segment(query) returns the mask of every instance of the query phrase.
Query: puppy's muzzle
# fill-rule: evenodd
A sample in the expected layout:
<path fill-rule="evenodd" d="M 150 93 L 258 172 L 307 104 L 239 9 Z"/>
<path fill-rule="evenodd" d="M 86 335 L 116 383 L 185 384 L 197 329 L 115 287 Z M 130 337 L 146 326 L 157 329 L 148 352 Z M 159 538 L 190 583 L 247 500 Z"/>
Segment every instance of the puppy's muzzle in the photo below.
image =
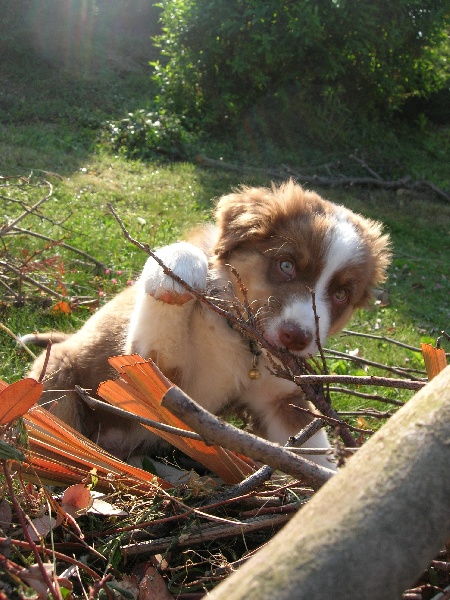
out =
<path fill-rule="evenodd" d="M 313 339 L 313 335 L 311 331 L 303 329 L 295 323 L 290 321 L 284 321 L 280 326 L 278 332 L 278 339 L 281 346 L 293 352 L 299 352 L 305 350 L 311 343 Z"/>

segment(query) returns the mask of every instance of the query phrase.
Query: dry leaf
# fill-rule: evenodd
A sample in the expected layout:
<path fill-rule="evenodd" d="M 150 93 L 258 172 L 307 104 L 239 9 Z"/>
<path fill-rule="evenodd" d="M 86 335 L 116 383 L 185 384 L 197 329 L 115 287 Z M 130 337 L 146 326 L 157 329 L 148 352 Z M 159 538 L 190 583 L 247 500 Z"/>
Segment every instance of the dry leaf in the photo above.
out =
<path fill-rule="evenodd" d="M 17 381 L 10 385 L 6 385 L 2 382 L 0 394 L 0 424 L 6 424 L 27 413 L 30 408 L 38 401 L 42 394 L 43 388 L 43 384 L 31 378 L 28 378 Z"/>
<path fill-rule="evenodd" d="M 64 314 L 68 315 L 72 313 L 71 308 L 68 302 L 64 301 L 61 301 L 57 303 L 52 307 L 51 312 L 54 314 Z"/>
<path fill-rule="evenodd" d="M 139 598 L 139 585 L 140 583 L 138 577 L 135 575 L 123 575 L 122 580 L 118 584 L 118 586 L 133 595 L 136 600 Z"/>
<path fill-rule="evenodd" d="M 151 566 L 147 570 L 139 586 L 139 595 L 138 600 L 173 600 L 174 596 L 168 591 L 166 584 L 164 580 L 155 567 Z"/>
<path fill-rule="evenodd" d="M 145 360 L 138 355 L 110 357 L 109 362 L 120 373 L 120 379 L 103 382 L 98 389 L 98 394 L 105 400 L 118 407 L 140 416 L 185 430 L 192 431 L 186 424 L 160 404 L 166 393 L 173 385 L 162 373 L 151 360 Z M 201 463 L 227 483 L 237 483 L 253 472 L 253 467 L 252 463 L 219 446 L 211 446 L 200 441 L 146 427 L 195 460 Z"/>
<path fill-rule="evenodd" d="M 90 493 L 93 498 L 93 502 L 91 506 L 88 511 L 90 513 L 99 514 L 105 516 L 126 516 L 129 514 L 127 512 L 111 504 L 103 499 L 105 495 L 95 491 Z"/>
<path fill-rule="evenodd" d="M 32 525 L 28 525 L 27 528 L 29 534 L 33 541 L 39 541 L 40 538 L 44 538 L 57 524 L 56 519 L 47 514 L 32 520 Z"/>
<path fill-rule="evenodd" d="M 429 381 L 447 367 L 446 355 L 444 350 L 439 348 L 435 348 L 430 344 L 425 344 L 421 344 L 421 348 Z"/>
<path fill-rule="evenodd" d="M 38 593 L 38 600 L 47 600 L 48 596 L 48 589 L 43 577 L 40 566 L 37 564 L 32 564 L 29 568 L 20 570 L 17 575 Z M 66 578 L 62 577 L 61 578 L 57 577 L 58 584 L 70 591 L 73 589 L 72 583 Z M 53 579 L 53 563 L 44 563 L 43 566 L 50 579 Z"/>
<path fill-rule="evenodd" d="M 7 533 L 11 525 L 12 521 L 12 511 L 11 506 L 4 497 L 0 502 L 0 528 L 3 532 Z"/>
<path fill-rule="evenodd" d="M 62 509 L 74 518 L 82 514 L 84 514 L 91 508 L 93 501 L 90 489 L 82 483 L 69 486 L 63 494 L 61 505 Z"/>

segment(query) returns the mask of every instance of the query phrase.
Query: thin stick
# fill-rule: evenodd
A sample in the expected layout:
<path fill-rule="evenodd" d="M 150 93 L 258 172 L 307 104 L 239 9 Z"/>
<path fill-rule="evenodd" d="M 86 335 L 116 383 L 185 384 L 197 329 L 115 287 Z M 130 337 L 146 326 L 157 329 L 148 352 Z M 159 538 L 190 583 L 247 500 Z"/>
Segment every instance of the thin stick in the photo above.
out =
<path fill-rule="evenodd" d="M 79 249 L 64 242 L 56 240 L 48 236 L 29 230 L 14 226 L 12 229 L 15 232 L 21 233 L 41 239 L 52 242 L 59 246 L 69 250 L 84 257 L 89 261 L 93 263 L 98 267 L 102 269 L 106 269 L 106 265 L 105 265 L 90 255 Z"/>
<path fill-rule="evenodd" d="M 326 416 L 320 417 L 310 410 L 290 403 L 290 406 L 297 410 L 298 410 L 311 415 L 317 418 L 324 420 L 331 425 L 341 427 L 343 423 L 341 419 L 337 418 L 338 419 Z M 344 423 L 350 430 L 360 433 L 364 433 L 373 434 L 374 432 L 370 430 L 355 427 L 347 423 Z"/>
<path fill-rule="evenodd" d="M 320 383 L 324 384 L 329 383 L 342 383 L 358 385 L 365 385 L 397 388 L 417 391 L 423 388 L 427 382 L 417 381 L 408 381 L 400 379 L 387 378 L 372 376 L 329 375 L 298 375 L 294 377 L 296 381 L 308 383 Z"/>
<path fill-rule="evenodd" d="M 388 342 L 421 354 L 421 349 L 404 343 L 389 337 L 372 334 L 365 333 L 352 331 L 353 330 L 343 329 L 341 333 L 354 336 L 375 339 Z"/>
<path fill-rule="evenodd" d="M 1 461 L 1 462 L 9 493 L 10 498 L 22 527 L 23 533 L 26 538 L 30 548 L 40 569 L 41 575 L 45 583 L 54 599 L 55 600 L 62 600 L 62 596 L 58 587 L 55 587 L 48 574 L 45 568 L 37 547 L 31 538 L 24 515 L 24 513 L 18 502 L 14 492 L 12 478 L 8 468 L 6 459 Z"/>
<path fill-rule="evenodd" d="M 192 431 L 189 431 L 168 425 L 143 417 L 109 404 L 107 402 L 94 398 L 88 394 L 86 390 L 75 384 L 75 390 L 86 404 L 91 408 L 107 412 L 121 418 L 123 418 L 137 422 L 143 425 L 148 425 L 154 428 L 174 435 L 197 440 L 207 443 L 200 435 Z"/>
<path fill-rule="evenodd" d="M 360 392 L 356 390 L 352 390 L 348 388 L 336 386 L 331 386 L 328 388 L 330 392 L 342 393 L 350 395 L 361 398 L 367 400 L 373 400 L 382 402 L 398 406 L 403 406 L 404 402 L 396 400 L 375 394 L 371 394 Z"/>
<path fill-rule="evenodd" d="M 24 280 L 41 290 L 47 292 L 51 296 L 55 297 L 61 300 L 67 300 L 67 297 L 62 295 L 48 287 L 42 284 L 25 274 L 8 263 L 4 261 L 0 261 L 0 266 L 1 266 L 14 273 L 20 277 Z"/>
<path fill-rule="evenodd" d="M 53 192 L 53 187 L 51 183 L 47 181 L 45 182 L 49 188 L 49 193 L 38 201 L 31 207 L 27 209 L 18 217 L 13 221 L 4 227 L 0 231 L 0 237 L 4 236 L 7 233 L 23 219 L 34 211 L 41 205 L 51 197 Z"/>
<path fill-rule="evenodd" d="M 199 532 L 182 534 L 182 536 L 161 538 L 162 539 L 127 545 L 122 547 L 122 555 L 126 557 L 142 555 L 143 554 L 156 554 L 162 552 L 175 545 L 182 547 L 237 535 L 270 527 L 277 527 L 283 525 L 292 517 L 293 513 L 288 513 L 275 516 L 263 517 L 255 517 L 246 521 L 237 523 L 230 523 L 226 525 L 212 526 L 203 526 Z"/>
<path fill-rule="evenodd" d="M 325 350 L 332 355 L 341 357 L 351 361 L 357 363 L 364 365 L 371 366 L 390 372 L 391 372 L 404 377 L 408 376 L 411 380 L 416 381 L 420 381 L 420 379 L 411 375 L 406 373 L 404 369 L 400 368 L 393 367 L 380 363 L 363 358 L 362 357 L 352 356 L 346 353 L 329 349 Z"/>
<path fill-rule="evenodd" d="M 4 330 L 9 335 L 34 359 L 36 359 L 36 355 L 28 348 L 16 334 L 1 322 L 0 323 L 0 329 Z"/>
<path fill-rule="evenodd" d="M 191 427 L 196 430 L 211 443 L 227 447 L 293 476 L 305 480 L 316 489 L 320 487 L 334 475 L 334 471 L 321 466 L 296 456 L 278 445 L 241 430 L 217 418 L 191 399 L 177 387 L 173 386 L 166 392 L 160 404 L 167 408 Z"/>

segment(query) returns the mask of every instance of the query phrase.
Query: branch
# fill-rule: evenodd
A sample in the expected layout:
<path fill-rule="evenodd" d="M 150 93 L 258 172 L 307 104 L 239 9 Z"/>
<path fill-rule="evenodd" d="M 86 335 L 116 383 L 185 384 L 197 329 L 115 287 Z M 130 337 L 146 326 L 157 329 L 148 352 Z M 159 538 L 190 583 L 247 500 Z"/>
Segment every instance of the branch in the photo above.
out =
<path fill-rule="evenodd" d="M 49 187 L 49 193 L 38 201 L 31 207 L 27 209 L 13 221 L 12 221 L 7 225 L 3 227 L 0 231 L 0 237 L 4 236 L 7 233 L 22 220 L 27 216 L 32 213 L 41 205 L 49 199 L 52 195 L 53 191 L 53 187 L 51 183 L 45 180 L 45 184 Z"/>
<path fill-rule="evenodd" d="M 332 480 L 317 493 L 269 543 L 235 573 L 208 594 L 209 600 L 246 600 L 250 597 L 262 600 L 288 600 L 295 598 L 346 600 L 357 597 L 375 600 L 392 600 L 400 598 L 403 591 L 416 581 L 450 536 L 450 479 L 448 475 L 450 452 L 450 365 L 421 390 L 376 433 Z"/>
<path fill-rule="evenodd" d="M 23 511 L 18 502 L 14 492 L 12 477 L 9 471 L 6 460 L 2 460 L 1 462 L 9 493 L 10 498 L 18 518 L 22 527 L 23 533 L 38 565 L 42 578 L 54 599 L 55 600 L 62 600 L 61 593 L 57 584 L 55 586 L 51 580 L 49 575 L 45 568 L 39 553 L 37 546 L 32 539 L 29 532 Z"/>
<path fill-rule="evenodd" d="M 301 384 L 302 382 L 309 383 L 320 383 L 324 384 L 333 383 L 342 383 L 358 385 L 365 385 L 389 387 L 412 390 L 418 391 L 426 385 L 426 382 L 405 380 L 372 376 L 329 375 L 299 375 L 294 378 Z"/>
<path fill-rule="evenodd" d="M 209 541 L 240 535 L 265 528 L 272 528 L 282 526 L 293 517 L 292 513 L 266 517 L 255 517 L 235 524 L 229 523 L 224 525 L 204 526 L 198 532 L 188 533 L 178 536 L 165 538 L 127 545 L 121 548 L 122 556 L 127 557 L 138 556 L 144 554 L 150 554 L 152 555 L 164 552 L 169 548 L 173 546 L 184 547 Z"/>
<path fill-rule="evenodd" d="M 415 189 L 426 187 L 433 190 L 438 195 L 450 202 L 450 195 L 438 187 L 431 183 L 426 181 L 414 181 L 408 176 L 395 180 L 384 180 L 377 174 L 373 172 L 373 176 L 369 177 L 331 176 L 326 177 L 315 174 L 309 175 L 301 173 L 293 169 L 278 170 L 270 169 L 264 169 L 234 164 L 212 159 L 203 155 L 197 155 L 195 158 L 198 163 L 203 165 L 235 172 L 254 174 L 279 179 L 286 179 L 287 176 L 291 176 L 301 183 L 306 184 L 316 183 L 318 186 L 327 187 L 358 186 L 368 186 L 394 190 L 402 188 Z M 368 169 L 367 164 L 364 168 Z"/>
<path fill-rule="evenodd" d="M 109 413 L 121 419 L 125 419 L 140 423 L 141 424 L 150 426 L 155 429 L 183 437 L 206 442 L 199 434 L 193 431 L 189 431 L 158 422 L 135 414 L 110 404 L 104 401 L 92 397 L 81 387 L 75 384 L 75 390 L 84 402 L 91 408 Z"/>
<path fill-rule="evenodd" d="M 334 471 L 321 466 L 299 457 L 280 446 L 232 426 L 213 415 L 191 399 L 178 387 L 174 386 L 167 391 L 162 400 L 161 405 L 177 416 L 190 427 L 197 430 L 200 435 L 211 443 L 225 447 L 280 470 L 299 479 L 305 480 L 315 489 L 319 488 L 334 475 Z"/>
<path fill-rule="evenodd" d="M 380 394 L 370 394 L 357 391 L 342 387 L 334 386 L 330 386 L 328 389 L 329 392 L 333 392 L 346 394 L 365 399 L 366 400 L 373 400 L 390 404 L 397 406 L 403 406 L 405 402 L 378 395 Z"/>
<path fill-rule="evenodd" d="M 0 266 L 1 266 L 17 275 L 23 280 L 44 291 L 53 297 L 55 297 L 61 300 L 67 300 L 67 297 L 64 296 L 37 281 L 11 265 L 4 261 L 0 261 Z"/>
<path fill-rule="evenodd" d="M 64 242 L 52 239 L 51 237 L 29 230 L 14 226 L 13 228 L 13 232 L 24 233 L 22 234 L 28 235 L 54 243 L 54 244 L 69 250 L 85 258 L 89 261 L 93 263 L 99 268 L 103 270 L 106 269 L 106 265 L 85 252 Z"/>

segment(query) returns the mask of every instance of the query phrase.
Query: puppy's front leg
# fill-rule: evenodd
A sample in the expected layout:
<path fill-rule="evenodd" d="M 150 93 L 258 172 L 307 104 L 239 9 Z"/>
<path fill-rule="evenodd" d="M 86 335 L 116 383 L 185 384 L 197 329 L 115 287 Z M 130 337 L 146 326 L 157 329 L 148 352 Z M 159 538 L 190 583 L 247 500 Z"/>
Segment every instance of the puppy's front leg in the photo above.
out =
<path fill-rule="evenodd" d="M 196 290 L 205 290 L 208 264 L 206 255 L 198 248 L 187 242 L 179 242 L 159 249 L 156 254 L 168 268 Z M 192 299 L 192 295 L 180 284 L 173 279 L 170 275 L 166 275 L 158 263 L 150 256 L 145 265 L 140 280 L 144 286 L 145 292 L 158 300 L 166 303 L 182 305 Z"/>
<path fill-rule="evenodd" d="M 175 357 L 179 352 L 175 340 L 180 339 L 188 326 L 188 317 L 195 303 L 192 295 L 169 275 L 165 274 L 162 268 L 151 256 L 147 261 L 137 284 L 137 296 L 130 322 L 126 346 L 128 352 L 137 352 L 146 358 L 153 352 L 169 354 L 175 351 Z M 171 271 L 180 277 L 194 289 L 203 291 L 206 286 L 208 263 L 207 257 L 198 247 L 186 242 L 178 242 L 158 250 L 156 254 Z"/>

